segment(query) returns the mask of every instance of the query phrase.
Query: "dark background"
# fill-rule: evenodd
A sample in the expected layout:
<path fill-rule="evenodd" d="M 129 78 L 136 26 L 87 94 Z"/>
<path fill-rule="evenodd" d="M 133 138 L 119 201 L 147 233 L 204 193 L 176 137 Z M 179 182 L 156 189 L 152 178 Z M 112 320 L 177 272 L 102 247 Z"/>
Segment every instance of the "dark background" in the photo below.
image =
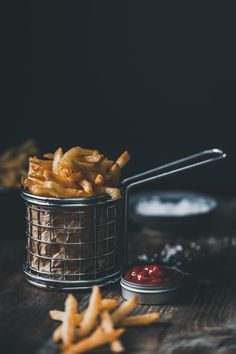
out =
<path fill-rule="evenodd" d="M 134 173 L 210 147 L 218 147 L 228 151 L 228 159 L 223 162 L 170 178 L 151 186 L 157 188 L 181 188 L 223 193 L 235 193 L 236 172 L 234 154 L 236 144 L 234 123 L 236 110 L 235 104 L 236 86 L 236 40 L 235 1 L 172 1 L 168 2 L 128 0 L 122 1 L 22 1 L 5 4 L 1 47 L 2 65 L 2 81 L 1 129 L 0 150 L 17 144 L 26 138 L 35 137 L 44 152 L 60 146 L 67 148 L 76 145 L 98 148 L 113 159 L 125 149 L 130 150 L 132 161 L 125 171 L 126 176 Z"/>

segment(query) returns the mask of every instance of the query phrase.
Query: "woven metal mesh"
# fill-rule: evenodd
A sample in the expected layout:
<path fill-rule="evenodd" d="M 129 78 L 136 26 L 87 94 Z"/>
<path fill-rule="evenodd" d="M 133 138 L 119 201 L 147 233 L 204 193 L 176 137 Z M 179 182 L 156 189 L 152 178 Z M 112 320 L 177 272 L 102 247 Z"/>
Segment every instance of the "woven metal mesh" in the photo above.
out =
<path fill-rule="evenodd" d="M 88 281 L 106 277 L 121 271 L 123 260 L 123 239 L 122 200 L 106 200 L 94 205 L 82 204 L 78 206 L 61 207 L 41 206 L 31 202 L 26 201 L 27 243 L 27 267 L 36 276 L 50 280 L 75 281 Z"/>

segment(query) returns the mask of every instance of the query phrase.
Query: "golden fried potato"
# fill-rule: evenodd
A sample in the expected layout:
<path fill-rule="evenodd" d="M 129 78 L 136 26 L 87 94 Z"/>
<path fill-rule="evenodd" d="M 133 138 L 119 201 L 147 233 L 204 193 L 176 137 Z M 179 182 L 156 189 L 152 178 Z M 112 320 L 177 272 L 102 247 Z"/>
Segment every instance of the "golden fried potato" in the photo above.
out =
<path fill-rule="evenodd" d="M 47 153 L 43 155 L 47 160 L 42 160 L 36 157 L 29 158 L 29 167 L 27 179 L 22 180 L 23 186 L 35 195 L 46 196 L 51 196 L 59 198 L 71 198 L 90 197 L 96 195 L 105 194 L 115 199 L 121 198 L 120 190 L 117 187 L 119 183 L 121 169 L 128 161 L 131 158 L 126 150 L 115 162 L 102 155 L 98 150 L 85 149 L 77 146 L 64 153 L 61 147 L 57 149 L 54 153 Z"/>

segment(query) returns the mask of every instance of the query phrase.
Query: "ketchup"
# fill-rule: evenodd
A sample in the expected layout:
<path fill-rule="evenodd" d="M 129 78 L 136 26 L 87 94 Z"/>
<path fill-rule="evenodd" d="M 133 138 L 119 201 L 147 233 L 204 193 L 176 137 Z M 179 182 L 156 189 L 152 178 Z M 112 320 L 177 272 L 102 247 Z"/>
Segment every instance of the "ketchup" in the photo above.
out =
<path fill-rule="evenodd" d="M 158 265 L 147 265 L 145 266 L 137 266 L 133 267 L 124 274 L 123 278 L 127 281 L 139 284 L 150 285 L 160 285 L 175 282 L 179 280 L 182 276 L 181 272 L 178 271 L 172 268 L 167 267 Z"/>

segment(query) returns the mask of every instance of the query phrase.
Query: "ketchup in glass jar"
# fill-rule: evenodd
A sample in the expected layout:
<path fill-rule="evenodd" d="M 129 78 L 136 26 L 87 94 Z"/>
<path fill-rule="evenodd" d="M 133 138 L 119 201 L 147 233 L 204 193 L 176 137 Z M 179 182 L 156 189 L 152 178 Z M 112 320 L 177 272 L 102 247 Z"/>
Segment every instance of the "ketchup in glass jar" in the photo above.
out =
<path fill-rule="evenodd" d="M 152 286 L 166 284 L 176 282 L 181 279 L 182 275 L 179 271 L 172 268 L 167 267 L 158 265 L 147 265 L 145 266 L 135 266 L 133 267 L 124 274 L 123 277 L 126 281 L 138 284 L 147 285 L 154 285 Z"/>

